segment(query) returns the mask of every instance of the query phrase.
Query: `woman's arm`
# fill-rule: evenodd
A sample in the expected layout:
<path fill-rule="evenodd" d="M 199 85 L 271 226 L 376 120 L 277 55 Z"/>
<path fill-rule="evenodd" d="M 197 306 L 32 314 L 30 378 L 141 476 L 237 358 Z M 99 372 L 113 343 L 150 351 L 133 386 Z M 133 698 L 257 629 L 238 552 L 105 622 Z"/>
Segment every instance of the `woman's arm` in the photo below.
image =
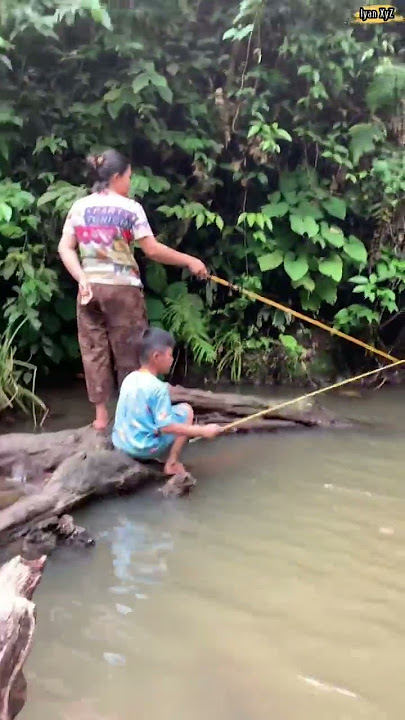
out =
<path fill-rule="evenodd" d="M 58 252 L 65 267 L 73 278 L 80 284 L 81 282 L 85 281 L 85 275 L 82 269 L 78 256 L 76 248 L 77 248 L 77 241 L 74 234 L 63 233 L 63 234 L 58 246 Z"/>
<path fill-rule="evenodd" d="M 70 212 L 64 226 L 61 239 L 58 246 L 58 252 L 65 267 L 72 277 L 78 282 L 81 301 L 86 303 L 91 299 L 92 295 L 91 289 L 80 263 L 77 252 L 77 239 L 71 221 Z"/>
<path fill-rule="evenodd" d="M 205 279 L 208 277 L 208 270 L 202 261 L 190 255 L 172 249 L 157 241 L 154 236 L 148 236 L 138 240 L 139 245 L 147 257 L 157 262 L 169 265 L 184 267 L 188 268 L 190 272 L 200 278 Z"/>

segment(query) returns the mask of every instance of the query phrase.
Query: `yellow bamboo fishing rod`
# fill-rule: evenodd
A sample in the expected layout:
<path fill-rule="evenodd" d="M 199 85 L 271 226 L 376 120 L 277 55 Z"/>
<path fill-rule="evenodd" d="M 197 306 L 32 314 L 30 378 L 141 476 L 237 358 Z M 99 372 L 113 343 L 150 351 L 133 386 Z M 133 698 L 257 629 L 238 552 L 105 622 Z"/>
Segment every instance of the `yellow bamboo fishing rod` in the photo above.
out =
<path fill-rule="evenodd" d="M 254 300 L 258 301 L 292 315 L 306 322 L 316 326 L 328 332 L 332 335 L 336 335 L 365 349 L 372 353 L 376 354 L 392 362 L 397 362 L 397 358 L 362 341 L 352 336 L 342 332 L 306 315 L 275 301 L 243 288 L 214 275 L 210 275 L 209 279 L 218 284 L 220 284 L 244 295 Z"/>
<path fill-rule="evenodd" d="M 318 389 L 295 398 L 283 402 L 277 405 L 268 407 L 258 412 L 244 417 L 223 426 L 222 431 L 225 433 L 241 425 L 269 414 L 278 411 L 296 403 L 302 401 L 309 399 L 326 392 L 360 380 L 373 375 L 403 364 L 405 363 L 405 359 L 402 359 L 381 368 L 377 368 L 347 379 L 335 383 L 326 387 Z M 190 440 L 191 443 L 201 439 L 198 437 Z"/>
<path fill-rule="evenodd" d="M 239 419 L 228 424 L 223 427 L 224 432 L 231 430 L 244 423 L 264 416 L 269 413 L 281 410 L 293 404 L 332 390 L 373 375 L 400 365 L 405 363 L 405 359 L 402 359 L 395 362 L 382 368 L 377 368 L 348 379 L 338 382 L 326 387 L 317 389 L 311 392 L 270 407 L 248 416 Z"/>

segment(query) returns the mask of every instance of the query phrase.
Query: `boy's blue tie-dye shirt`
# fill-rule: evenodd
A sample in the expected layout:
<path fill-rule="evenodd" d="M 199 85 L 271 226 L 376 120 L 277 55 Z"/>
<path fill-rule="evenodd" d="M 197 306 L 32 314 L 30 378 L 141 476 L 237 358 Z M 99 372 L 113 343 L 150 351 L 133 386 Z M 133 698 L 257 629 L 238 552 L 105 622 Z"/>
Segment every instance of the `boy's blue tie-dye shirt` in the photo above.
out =
<path fill-rule="evenodd" d="M 160 444 L 160 429 L 178 421 L 174 416 L 168 385 L 149 372 L 134 371 L 125 378 L 122 384 L 116 410 L 115 421 L 112 436 L 114 446 L 132 455 L 144 456 L 159 450 Z"/>

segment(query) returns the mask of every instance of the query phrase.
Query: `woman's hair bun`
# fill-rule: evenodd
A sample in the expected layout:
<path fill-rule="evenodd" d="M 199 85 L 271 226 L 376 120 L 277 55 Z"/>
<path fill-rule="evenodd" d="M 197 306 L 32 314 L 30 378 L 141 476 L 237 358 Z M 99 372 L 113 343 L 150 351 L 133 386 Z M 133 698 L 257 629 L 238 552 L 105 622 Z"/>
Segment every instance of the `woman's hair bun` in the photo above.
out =
<path fill-rule="evenodd" d="M 111 180 L 116 175 L 121 176 L 126 172 L 130 165 L 129 161 L 119 152 L 110 148 L 99 154 L 95 154 L 89 155 L 86 159 L 87 165 L 96 182 L 93 186 L 93 192 L 100 192 L 108 187 Z"/>
<path fill-rule="evenodd" d="M 102 155 L 88 155 L 86 159 L 87 165 L 95 171 L 97 172 L 99 168 L 103 165 L 104 161 L 104 156 Z"/>

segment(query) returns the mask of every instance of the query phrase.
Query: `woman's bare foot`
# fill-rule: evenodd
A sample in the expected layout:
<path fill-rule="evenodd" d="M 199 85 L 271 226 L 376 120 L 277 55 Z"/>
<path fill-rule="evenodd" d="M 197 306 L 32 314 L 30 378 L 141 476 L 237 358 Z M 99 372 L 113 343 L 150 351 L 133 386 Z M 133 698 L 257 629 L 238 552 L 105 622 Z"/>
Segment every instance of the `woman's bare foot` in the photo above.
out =
<path fill-rule="evenodd" d="M 168 459 L 165 464 L 164 469 L 164 473 L 168 475 L 181 475 L 186 474 L 186 470 L 183 464 L 175 460 Z"/>
<path fill-rule="evenodd" d="M 92 424 L 93 428 L 98 431 L 102 431 L 106 429 L 108 425 L 108 420 L 106 423 L 102 423 L 96 420 L 94 420 Z"/>
<path fill-rule="evenodd" d="M 96 406 L 96 417 L 94 421 L 93 420 L 93 425 L 94 429 L 99 430 L 97 431 L 105 430 L 109 423 L 108 411 L 104 403 Z"/>

